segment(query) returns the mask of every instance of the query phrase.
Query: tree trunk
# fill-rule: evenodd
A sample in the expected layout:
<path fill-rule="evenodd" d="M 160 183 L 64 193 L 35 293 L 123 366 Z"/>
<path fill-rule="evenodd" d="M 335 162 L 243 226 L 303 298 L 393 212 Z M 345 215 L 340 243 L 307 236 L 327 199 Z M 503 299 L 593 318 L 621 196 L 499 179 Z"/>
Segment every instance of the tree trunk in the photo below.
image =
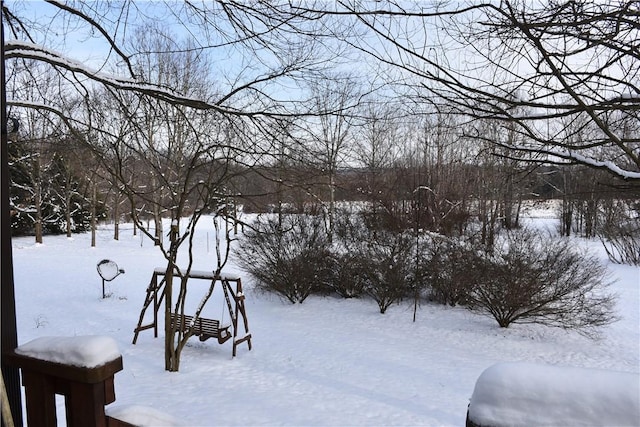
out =
<path fill-rule="evenodd" d="M 589 200 L 586 201 L 585 206 L 585 237 L 590 238 L 596 236 L 596 232 L 598 211 L 598 202 L 592 193 Z"/>
<path fill-rule="evenodd" d="M 114 206 L 113 210 L 114 228 L 114 240 L 119 240 L 119 216 L 120 218 L 119 209 L 119 196 L 116 188 L 116 190 L 114 194 Z"/>
<path fill-rule="evenodd" d="M 571 228 L 573 220 L 573 202 L 565 196 L 562 200 L 561 226 L 561 235 L 564 236 L 569 237 L 571 233 Z"/>
<path fill-rule="evenodd" d="M 91 247 L 96 247 L 96 236 L 97 220 L 96 215 L 97 193 L 97 186 L 95 182 L 92 182 L 92 186 L 91 203 L 90 209 L 91 213 L 90 212 L 91 234 Z"/>
<path fill-rule="evenodd" d="M 333 241 L 334 232 L 335 224 L 335 173 L 332 167 L 330 173 L 329 193 L 330 193 L 329 207 L 328 218 L 329 222 L 328 237 L 330 245 Z"/>
<path fill-rule="evenodd" d="M 36 181 L 34 191 L 34 203 L 36 212 L 35 213 L 34 229 L 35 233 L 35 239 L 36 243 L 43 243 L 43 236 L 42 213 L 42 203 L 41 196 L 42 186 L 39 177 Z"/>
<path fill-rule="evenodd" d="M 514 215 L 513 186 L 513 177 L 512 173 L 508 173 L 506 185 L 503 201 L 503 225 L 507 230 L 511 230 L 514 226 Z"/>
<path fill-rule="evenodd" d="M 72 229 L 71 210 L 72 196 L 71 198 L 72 192 L 70 191 L 66 191 L 65 194 L 66 201 L 65 202 L 65 213 L 66 231 L 66 235 L 69 239 L 72 235 Z"/>
<path fill-rule="evenodd" d="M 155 246 L 160 246 L 163 242 L 163 232 L 162 219 L 160 209 L 161 204 L 160 203 L 161 194 L 154 194 L 153 213 L 153 217 L 155 228 Z M 154 178 L 154 188 L 155 186 L 155 176 Z"/>
<path fill-rule="evenodd" d="M 173 220 L 177 222 L 172 223 L 170 233 L 170 246 L 168 267 L 165 276 L 166 283 L 165 284 L 165 370 L 176 373 L 179 369 L 180 359 L 180 353 L 175 345 L 175 335 L 176 331 L 171 322 L 171 316 L 173 308 L 172 293 L 175 264 L 177 256 L 177 251 L 178 229 L 177 220 Z"/>

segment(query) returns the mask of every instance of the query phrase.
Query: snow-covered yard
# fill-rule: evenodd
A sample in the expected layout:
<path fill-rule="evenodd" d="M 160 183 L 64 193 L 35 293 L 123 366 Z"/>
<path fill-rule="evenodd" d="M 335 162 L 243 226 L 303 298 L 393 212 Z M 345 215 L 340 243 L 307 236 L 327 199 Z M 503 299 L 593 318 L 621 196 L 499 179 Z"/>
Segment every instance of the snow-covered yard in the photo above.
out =
<path fill-rule="evenodd" d="M 476 381 L 483 371 L 498 362 L 533 362 L 559 366 L 602 369 L 640 373 L 640 273 L 637 267 L 608 265 L 616 282 L 613 289 L 619 296 L 618 309 L 621 320 L 603 329 L 600 340 L 592 340 L 574 332 L 533 325 L 517 325 L 501 330 L 491 318 L 479 316 L 465 309 L 426 304 L 419 307 L 416 323 L 412 321 L 412 306 L 409 302 L 393 306 L 382 316 L 375 301 L 311 297 L 301 305 L 290 305 L 273 296 L 253 292 L 251 279 L 232 264 L 226 271 L 243 276 L 253 351 L 241 344 L 236 358 L 231 357 L 231 342 L 221 345 L 212 340 L 202 343 L 196 339 L 183 351 L 180 373 L 164 371 L 164 337 L 154 338 L 151 330 L 141 332 L 136 345 L 131 344 L 153 268 L 165 265 L 159 251 L 146 239 L 131 234 L 132 227 L 121 226 L 120 241 L 114 241 L 112 227 L 100 228 L 97 247 L 90 248 L 90 235 L 46 237 L 44 245 L 35 245 L 32 238 L 17 238 L 13 241 L 19 342 L 23 344 L 41 336 L 105 335 L 114 338 L 124 358 L 124 369 L 116 375 L 116 401 L 109 410 L 116 411 L 126 405 L 142 405 L 168 413 L 186 426 L 241 425 L 380 425 L 463 426 L 468 404 Z M 205 217 L 199 227 L 194 270 L 210 270 L 214 264 L 212 221 Z M 106 285 L 109 298 L 102 299 L 101 281 L 95 266 L 102 259 L 112 259 L 127 272 Z M 225 318 L 219 294 L 205 308 L 205 317 Z M 598 242 L 575 239 L 577 244 L 584 244 L 601 253 Z M 193 291 L 196 295 L 201 285 L 193 283 Z M 59 407 L 59 419 L 65 412 Z"/>

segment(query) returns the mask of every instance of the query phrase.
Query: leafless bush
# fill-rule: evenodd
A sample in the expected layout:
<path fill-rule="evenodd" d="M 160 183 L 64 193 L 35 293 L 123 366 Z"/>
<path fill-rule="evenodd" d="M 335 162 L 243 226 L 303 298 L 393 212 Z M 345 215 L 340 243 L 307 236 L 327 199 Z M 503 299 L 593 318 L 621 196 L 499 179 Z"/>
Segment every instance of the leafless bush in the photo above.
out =
<path fill-rule="evenodd" d="M 349 296 L 355 292 L 367 294 L 377 302 L 381 313 L 385 313 L 389 306 L 412 293 L 415 283 L 415 264 L 416 248 L 414 236 L 393 227 L 390 229 L 382 226 L 376 218 L 382 217 L 386 218 L 386 213 L 374 214 L 370 211 L 341 215 L 336 222 L 337 243 L 333 248 L 340 247 L 344 254 L 340 256 L 340 271 L 345 281 L 341 284 L 335 283 L 336 291 L 343 296 Z"/>
<path fill-rule="evenodd" d="M 391 232 L 379 232 L 375 239 L 363 243 L 358 254 L 360 259 L 365 282 L 365 292 L 377 302 L 381 313 L 384 314 L 390 305 L 399 301 L 404 297 L 412 294 L 415 270 L 414 258 L 415 246 L 413 237 L 407 234 Z"/>
<path fill-rule="evenodd" d="M 540 234 L 525 230 L 508 233 L 502 245 L 496 245 L 495 253 L 476 264 L 477 281 L 469 297 L 470 308 L 492 315 L 501 327 L 507 327 L 513 323 L 537 323 L 564 328 L 577 329 L 589 335 L 596 327 L 605 325 L 615 320 L 613 313 L 614 297 L 606 292 L 607 285 L 606 270 L 594 256 L 573 249 L 569 240 L 545 238 Z"/>
<path fill-rule="evenodd" d="M 330 286 L 333 291 L 343 298 L 355 298 L 360 297 L 364 293 L 366 282 L 366 278 L 363 272 L 363 265 L 361 257 L 355 254 L 346 253 L 346 254 L 334 256 L 335 266 Z"/>
<path fill-rule="evenodd" d="M 421 253 L 424 259 L 419 265 L 421 277 L 429 299 L 436 302 L 453 306 L 466 303 L 475 281 L 478 261 L 478 256 L 473 248 L 463 244 L 460 240 L 439 236 L 430 235 L 422 239 L 421 246 Z"/>
<path fill-rule="evenodd" d="M 603 206 L 603 222 L 598 232 L 598 235 L 611 261 L 616 263 L 640 266 L 640 204 L 627 201 L 610 201 Z"/>
<path fill-rule="evenodd" d="M 252 229 L 245 231 L 245 237 L 236 252 L 240 265 L 258 281 L 258 289 L 278 294 L 292 303 L 301 303 L 313 292 L 328 288 L 331 275 L 332 259 L 327 238 L 321 218 L 304 215 L 285 215 L 280 223 L 275 217 L 259 220 Z"/>
<path fill-rule="evenodd" d="M 376 230 L 369 226 L 367 210 L 360 211 L 356 211 L 345 209 L 337 209 L 335 217 L 335 226 L 334 231 L 336 239 L 335 246 L 336 249 L 345 253 L 349 252 L 352 253 L 356 252 L 361 243 L 370 239 Z"/>

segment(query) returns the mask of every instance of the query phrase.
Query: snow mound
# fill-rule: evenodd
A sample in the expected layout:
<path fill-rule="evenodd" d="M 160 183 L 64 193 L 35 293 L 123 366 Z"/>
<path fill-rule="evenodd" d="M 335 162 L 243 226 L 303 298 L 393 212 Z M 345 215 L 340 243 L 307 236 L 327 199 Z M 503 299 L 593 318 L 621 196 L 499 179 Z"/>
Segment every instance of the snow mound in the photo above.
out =
<path fill-rule="evenodd" d="M 112 408 L 111 407 L 107 408 L 106 414 L 111 417 L 140 427 L 163 427 L 178 426 L 182 425 L 177 419 L 169 415 L 163 413 L 153 408 L 137 405 L 128 405 L 124 406 L 119 406 Z"/>
<path fill-rule="evenodd" d="M 103 365 L 120 357 L 121 355 L 116 342 L 113 338 L 105 336 L 90 336 L 56 337 L 40 337 L 16 348 L 15 353 L 45 361 L 80 367 L 92 368 Z"/>
<path fill-rule="evenodd" d="M 479 426 L 570 426 L 640 426 L 640 374 L 570 367 L 549 366 L 530 363 L 498 363 L 485 370 L 478 379 L 470 402 L 468 415 L 470 421 Z"/>

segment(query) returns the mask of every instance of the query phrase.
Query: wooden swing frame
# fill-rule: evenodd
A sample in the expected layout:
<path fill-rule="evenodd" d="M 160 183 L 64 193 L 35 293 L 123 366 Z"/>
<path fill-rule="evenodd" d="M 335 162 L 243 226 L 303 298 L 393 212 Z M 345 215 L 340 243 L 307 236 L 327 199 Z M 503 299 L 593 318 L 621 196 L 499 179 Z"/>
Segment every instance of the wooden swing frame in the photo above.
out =
<path fill-rule="evenodd" d="M 173 329 L 185 333 L 190 333 L 194 336 L 198 336 L 200 341 L 205 341 L 211 338 L 217 339 L 218 343 L 222 344 L 233 338 L 232 357 L 236 356 L 237 345 L 247 341 L 248 349 L 252 350 L 251 338 L 244 303 L 245 299 L 240 278 L 223 275 L 215 276 L 213 272 L 205 271 L 190 271 L 186 279 L 198 279 L 211 281 L 211 286 L 215 286 L 217 282 L 221 283 L 227 308 L 231 321 L 230 325 L 222 326 L 218 320 L 181 314 L 172 312 L 169 319 L 165 318 L 165 322 L 170 321 Z M 165 295 L 166 272 L 164 268 L 155 268 L 151 278 L 143 307 L 141 311 L 137 327 L 134 330 L 133 344 L 136 344 L 139 332 L 153 328 L 155 338 L 158 338 L 158 313 Z M 153 307 L 153 319 L 151 323 L 143 324 L 146 311 L 149 307 Z M 244 334 L 239 336 L 238 324 L 241 317 L 244 328 Z M 173 276 L 182 279 L 181 275 L 176 271 Z"/>

